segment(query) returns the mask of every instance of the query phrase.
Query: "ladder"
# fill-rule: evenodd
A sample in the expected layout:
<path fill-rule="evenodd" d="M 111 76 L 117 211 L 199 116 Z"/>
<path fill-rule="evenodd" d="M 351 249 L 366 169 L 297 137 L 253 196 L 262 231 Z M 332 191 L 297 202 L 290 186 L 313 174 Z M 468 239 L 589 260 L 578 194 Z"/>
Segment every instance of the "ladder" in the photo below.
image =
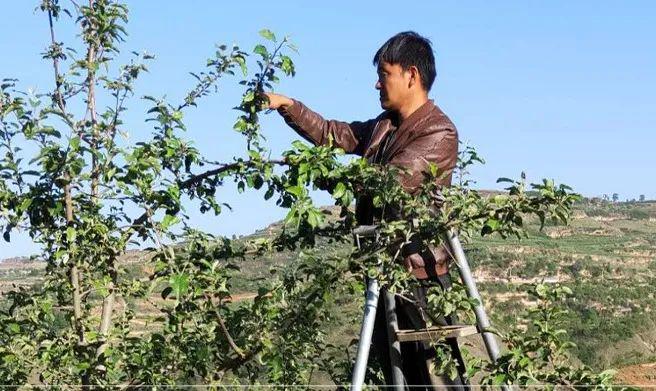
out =
<path fill-rule="evenodd" d="M 399 330 L 398 325 L 394 295 L 388 292 L 384 293 L 383 298 L 386 309 L 386 322 L 388 330 L 390 359 L 394 389 L 400 391 L 405 389 L 405 379 L 402 371 L 401 352 L 400 342 L 417 341 L 431 341 L 448 338 L 458 338 L 480 333 L 484 342 L 489 357 L 494 363 L 499 355 L 499 347 L 493 334 L 489 332 L 490 323 L 474 280 L 460 241 L 456 233 L 452 231 L 444 237 L 452 253 L 461 278 L 469 297 L 477 299 L 478 303 L 474 308 L 476 319 L 476 325 L 465 325 L 433 326 L 418 330 Z M 363 319 L 360 336 L 350 389 L 354 391 L 360 391 L 363 385 L 369 354 L 380 291 L 378 281 L 374 279 L 369 279 L 367 286 Z M 377 238 L 376 225 L 357 226 L 353 231 L 356 244 L 360 249 L 362 238 Z M 509 387 L 503 386 L 503 390 L 508 391 Z"/>

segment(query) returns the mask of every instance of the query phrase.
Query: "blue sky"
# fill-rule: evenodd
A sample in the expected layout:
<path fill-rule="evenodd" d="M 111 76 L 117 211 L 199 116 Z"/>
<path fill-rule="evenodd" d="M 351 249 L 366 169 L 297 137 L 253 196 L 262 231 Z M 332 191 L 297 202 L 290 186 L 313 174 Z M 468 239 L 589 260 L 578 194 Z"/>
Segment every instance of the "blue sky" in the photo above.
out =
<path fill-rule="evenodd" d="M 276 90 L 299 99 L 328 118 L 350 120 L 374 118 L 379 112 L 372 55 L 387 38 L 400 31 L 414 30 L 434 41 L 438 75 L 431 96 L 457 125 L 461 140 L 470 142 L 488 162 L 472 171 L 481 188 L 495 188 L 497 176 L 518 177 L 522 170 L 534 182 L 545 176 L 570 185 L 586 196 L 619 193 L 621 199 L 638 198 L 640 194 L 656 199 L 656 182 L 652 170 L 656 165 L 655 143 L 656 115 L 656 1 L 473 1 L 377 2 L 331 1 L 225 2 L 196 0 L 187 2 L 161 1 L 129 1 L 131 16 L 124 52 L 146 50 L 158 57 L 138 85 L 138 93 L 180 99 L 193 81 L 186 72 L 200 70 L 216 43 L 237 43 L 249 52 L 260 39 L 256 32 L 267 27 L 280 36 L 289 35 L 300 51 L 294 58 L 298 73 L 296 78 L 284 80 Z M 0 78 L 17 77 L 21 87 L 44 91 L 52 87 L 51 66 L 39 58 L 48 41 L 47 18 L 34 10 L 37 1 L 13 1 L 3 4 L 0 28 Z M 238 101 L 241 92 L 233 79 L 223 82 L 219 94 L 203 101 L 198 109 L 187 116 L 188 135 L 207 156 L 226 162 L 243 148 L 243 140 L 230 129 L 237 113 L 230 110 Z M 200 227 L 219 234 L 247 234 L 283 216 L 285 212 L 261 200 L 261 194 L 238 194 L 229 186 L 220 197 L 232 205 L 235 211 L 216 217 L 191 214 Z M 274 112 L 262 122 L 274 156 L 286 148 L 297 137 Z M 144 105 L 135 97 L 126 119 L 132 139 L 146 138 L 151 128 L 141 122 Z M 19 236 L 10 244 L 0 243 L 0 258 L 34 251 L 27 238 Z M 71 42 L 73 30 L 67 22 L 58 29 L 58 39 Z M 317 202 L 328 203 L 328 198 L 318 193 Z"/>

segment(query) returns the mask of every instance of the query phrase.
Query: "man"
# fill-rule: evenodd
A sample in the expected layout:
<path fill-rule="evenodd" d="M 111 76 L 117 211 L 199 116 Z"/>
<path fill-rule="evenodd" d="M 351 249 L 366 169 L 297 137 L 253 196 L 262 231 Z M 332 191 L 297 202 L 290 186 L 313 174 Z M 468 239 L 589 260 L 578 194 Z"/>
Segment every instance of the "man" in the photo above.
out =
<path fill-rule="evenodd" d="M 402 32 L 389 39 L 375 54 L 373 62 L 377 68 L 378 78 L 375 87 L 380 93 L 380 104 L 385 111 L 375 118 L 364 122 L 344 122 L 324 119 L 300 102 L 282 95 L 266 93 L 270 109 L 277 109 L 288 125 L 305 138 L 316 144 L 326 144 L 331 137 L 334 145 L 343 149 L 347 152 L 366 157 L 371 164 L 388 164 L 401 168 L 399 181 L 406 191 L 413 193 L 419 190 L 429 163 L 435 163 L 445 174 L 438 181 L 438 185 L 447 186 L 451 184 L 451 174 L 456 164 L 458 143 L 456 128 L 446 115 L 427 97 L 436 75 L 434 58 L 430 41 L 414 32 Z M 431 248 L 422 250 L 418 243 L 404 247 L 404 264 L 420 282 L 421 287 L 415 293 L 416 306 L 397 299 L 397 310 L 400 328 L 414 328 L 425 327 L 425 297 L 427 286 L 439 284 L 444 290 L 450 286 L 447 266 L 448 254 L 444 248 Z M 402 348 L 404 374 L 408 384 L 437 385 L 461 385 L 460 378 L 453 382 L 444 377 L 429 376 L 428 365 L 434 350 L 424 343 L 403 343 Z M 383 304 L 380 300 L 375 327 L 374 345 L 387 382 L 391 384 L 391 368 L 389 362 Z M 365 195 L 357 199 L 356 216 L 360 224 L 371 224 L 378 218 L 371 202 Z M 450 340 L 454 354 L 462 367 L 462 362 L 456 342 Z"/>

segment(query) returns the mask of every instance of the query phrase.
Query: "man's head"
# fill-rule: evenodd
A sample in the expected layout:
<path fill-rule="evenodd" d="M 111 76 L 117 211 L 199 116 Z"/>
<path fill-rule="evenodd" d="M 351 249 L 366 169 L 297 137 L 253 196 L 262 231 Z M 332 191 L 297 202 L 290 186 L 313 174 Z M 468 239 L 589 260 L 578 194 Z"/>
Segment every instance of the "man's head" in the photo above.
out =
<path fill-rule="evenodd" d="M 414 32 L 409 31 L 397 34 L 389 39 L 376 53 L 372 63 L 377 66 L 378 76 L 376 87 L 380 92 L 381 105 L 384 110 L 399 110 L 405 103 L 419 95 L 426 96 L 436 77 L 435 61 L 430 41 Z"/>

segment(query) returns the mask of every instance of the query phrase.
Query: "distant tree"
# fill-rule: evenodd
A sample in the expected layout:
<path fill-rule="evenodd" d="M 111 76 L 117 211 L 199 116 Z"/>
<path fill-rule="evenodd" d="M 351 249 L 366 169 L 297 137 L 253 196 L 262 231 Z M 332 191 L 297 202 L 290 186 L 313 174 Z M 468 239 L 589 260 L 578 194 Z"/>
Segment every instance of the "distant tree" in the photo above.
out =
<path fill-rule="evenodd" d="M 619 198 L 619 197 L 618 193 L 614 193 L 613 192 L 612 197 L 613 202 L 618 202 Z"/>
<path fill-rule="evenodd" d="M 645 200 L 645 195 L 643 194 L 642 193 L 639 197 L 639 201 L 642 202 L 646 201 Z"/>

